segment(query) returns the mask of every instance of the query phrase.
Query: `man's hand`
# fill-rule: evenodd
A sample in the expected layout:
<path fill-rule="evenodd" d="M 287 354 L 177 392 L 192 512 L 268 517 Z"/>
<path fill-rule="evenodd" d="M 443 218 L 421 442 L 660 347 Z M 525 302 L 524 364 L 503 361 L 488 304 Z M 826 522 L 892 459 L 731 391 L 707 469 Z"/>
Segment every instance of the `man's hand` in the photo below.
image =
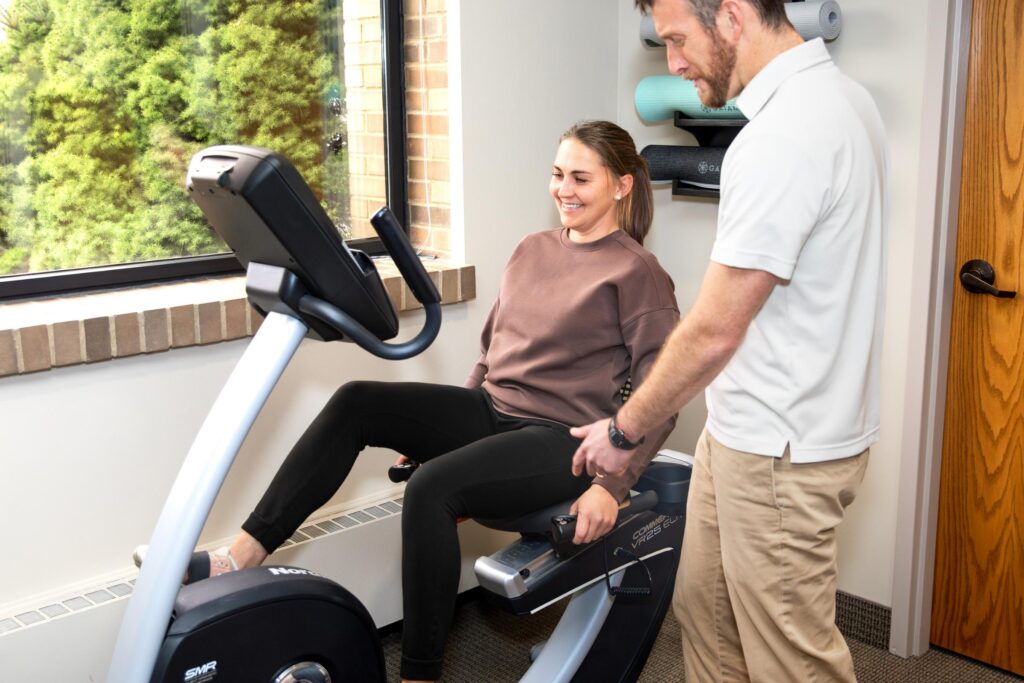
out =
<path fill-rule="evenodd" d="M 593 542 L 608 533 L 614 526 L 618 514 L 619 506 L 613 496 L 604 487 L 597 485 L 592 485 L 585 493 L 573 503 L 569 513 L 577 516 L 576 531 L 573 540 L 573 544 L 581 544 Z"/>
<path fill-rule="evenodd" d="M 572 459 L 572 469 L 574 476 L 579 476 L 585 471 L 589 476 L 603 477 L 607 475 L 621 475 L 625 472 L 633 451 L 622 450 L 612 445 L 608 437 L 608 429 L 611 419 L 607 418 L 585 426 L 572 428 L 570 432 L 572 436 L 584 440 Z"/>

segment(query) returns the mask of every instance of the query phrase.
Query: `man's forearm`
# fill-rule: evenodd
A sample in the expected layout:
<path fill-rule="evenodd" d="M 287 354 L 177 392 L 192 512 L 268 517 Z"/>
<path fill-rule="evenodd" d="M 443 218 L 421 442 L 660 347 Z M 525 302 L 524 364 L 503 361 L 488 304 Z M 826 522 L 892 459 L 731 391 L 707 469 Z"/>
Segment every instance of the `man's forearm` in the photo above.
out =
<path fill-rule="evenodd" d="M 618 414 L 617 424 L 629 437 L 638 438 L 678 411 L 720 373 L 740 345 L 750 324 L 778 281 L 775 276 L 764 271 L 732 268 L 711 262 L 696 301 L 690 311 L 670 335 L 650 372 Z"/>
<path fill-rule="evenodd" d="M 709 384 L 728 362 L 736 348 L 735 343 L 717 337 L 713 332 L 701 329 L 699 325 L 685 318 L 668 338 L 648 376 L 618 413 L 617 424 L 630 437 L 638 437 L 648 433 L 678 411 Z"/>

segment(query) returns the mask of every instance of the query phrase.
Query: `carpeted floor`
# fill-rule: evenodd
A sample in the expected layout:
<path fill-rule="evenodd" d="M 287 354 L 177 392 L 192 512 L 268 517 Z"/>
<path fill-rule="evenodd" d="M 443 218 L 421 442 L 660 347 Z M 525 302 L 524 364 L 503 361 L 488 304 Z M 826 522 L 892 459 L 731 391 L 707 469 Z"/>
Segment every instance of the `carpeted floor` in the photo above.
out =
<path fill-rule="evenodd" d="M 517 681 L 528 667 L 529 647 L 543 640 L 553 628 L 561 613 L 561 606 L 555 606 L 531 617 L 515 617 L 476 600 L 460 606 L 446 653 L 443 683 L 500 683 Z M 860 683 L 1021 683 L 1024 679 L 945 651 L 933 649 L 920 658 L 904 659 L 851 639 L 849 643 Z M 674 617 L 668 614 L 640 679 L 640 683 L 658 683 L 683 682 L 679 627 Z M 399 681 L 400 633 L 392 633 L 383 639 L 389 681 Z"/>

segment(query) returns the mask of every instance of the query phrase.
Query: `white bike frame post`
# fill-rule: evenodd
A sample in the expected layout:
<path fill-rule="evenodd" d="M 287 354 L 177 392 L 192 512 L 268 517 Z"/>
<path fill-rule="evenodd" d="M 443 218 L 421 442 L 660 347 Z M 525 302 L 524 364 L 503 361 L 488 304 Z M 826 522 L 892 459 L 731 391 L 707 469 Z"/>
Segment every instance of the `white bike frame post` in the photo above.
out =
<path fill-rule="evenodd" d="M 307 327 L 301 320 L 279 313 L 269 313 L 233 371 L 204 422 L 183 464 L 162 511 L 151 539 L 148 555 L 137 580 L 122 623 L 108 674 L 108 681 L 115 683 L 143 683 L 149 680 L 172 613 L 174 602 L 191 556 L 215 499 L 244 440 L 270 393 L 307 332 Z"/>

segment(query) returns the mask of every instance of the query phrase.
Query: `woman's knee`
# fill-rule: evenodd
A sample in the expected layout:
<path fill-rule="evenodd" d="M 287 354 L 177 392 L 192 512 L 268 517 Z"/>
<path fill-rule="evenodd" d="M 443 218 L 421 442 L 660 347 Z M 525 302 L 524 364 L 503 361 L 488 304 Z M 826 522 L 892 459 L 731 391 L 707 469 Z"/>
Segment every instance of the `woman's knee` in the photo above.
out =
<path fill-rule="evenodd" d="M 376 397 L 380 392 L 380 387 L 385 383 L 369 381 L 350 381 L 338 388 L 325 406 L 324 411 L 340 416 L 348 415 L 373 403 Z"/>
<path fill-rule="evenodd" d="M 437 476 L 437 463 L 431 462 L 420 466 L 407 483 L 403 496 L 403 517 L 414 521 L 422 519 L 436 519 L 440 516 L 455 518 L 459 513 L 454 508 L 453 500 L 457 498 L 451 488 L 451 482 L 445 478 Z"/>
<path fill-rule="evenodd" d="M 425 463 L 418 468 L 408 480 L 403 495 L 403 514 L 414 510 L 418 511 L 429 507 L 435 500 L 430 489 L 430 471 Z"/>

